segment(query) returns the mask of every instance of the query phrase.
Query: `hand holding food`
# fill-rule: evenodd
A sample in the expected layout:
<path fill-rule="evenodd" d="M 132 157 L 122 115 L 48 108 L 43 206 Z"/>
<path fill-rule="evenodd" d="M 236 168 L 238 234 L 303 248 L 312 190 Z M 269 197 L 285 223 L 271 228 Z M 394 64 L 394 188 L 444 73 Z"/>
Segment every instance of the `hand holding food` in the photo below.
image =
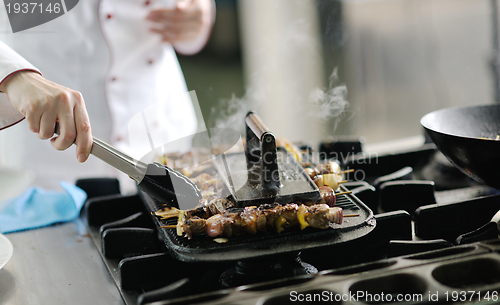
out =
<path fill-rule="evenodd" d="M 64 150 L 71 146 L 75 141 L 77 146 L 76 151 L 78 161 L 83 162 L 87 160 L 92 146 L 92 140 L 90 123 L 83 98 L 79 92 L 60 85 L 43 78 L 40 74 L 32 71 L 21 71 L 13 74 L 6 78 L 4 82 L 0 84 L 0 90 L 6 93 L 11 104 L 26 117 L 29 129 L 36 134 L 41 139 L 51 139 L 52 146 L 58 150 Z M 60 126 L 60 135 L 53 139 L 56 121 Z"/>

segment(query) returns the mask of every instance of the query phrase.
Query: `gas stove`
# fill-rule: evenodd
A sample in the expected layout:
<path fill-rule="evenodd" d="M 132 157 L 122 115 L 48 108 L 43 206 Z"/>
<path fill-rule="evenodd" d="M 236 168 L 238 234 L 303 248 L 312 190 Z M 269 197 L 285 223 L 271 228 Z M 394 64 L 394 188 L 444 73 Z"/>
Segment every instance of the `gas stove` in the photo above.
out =
<path fill-rule="evenodd" d="M 344 169 L 355 169 L 344 186 L 375 213 L 376 226 L 372 231 L 353 240 L 314 248 L 232 261 L 202 262 L 186 262 L 173 257 L 166 247 L 140 194 L 127 196 L 120 195 L 114 179 L 93 179 L 81 180 L 76 184 L 88 192 L 89 197 L 84 210 L 88 231 L 126 304 L 279 304 L 322 301 L 334 304 L 379 304 L 401 300 L 404 304 L 433 304 L 459 302 L 495 302 L 500 288 L 500 242 L 497 225 L 492 219 L 500 208 L 500 195 L 497 190 L 475 183 L 456 170 L 442 157 L 432 143 L 393 153 L 376 154 L 364 152 L 359 141 L 338 141 L 334 143 L 321 143 L 317 151 L 322 158 L 337 157 Z"/>

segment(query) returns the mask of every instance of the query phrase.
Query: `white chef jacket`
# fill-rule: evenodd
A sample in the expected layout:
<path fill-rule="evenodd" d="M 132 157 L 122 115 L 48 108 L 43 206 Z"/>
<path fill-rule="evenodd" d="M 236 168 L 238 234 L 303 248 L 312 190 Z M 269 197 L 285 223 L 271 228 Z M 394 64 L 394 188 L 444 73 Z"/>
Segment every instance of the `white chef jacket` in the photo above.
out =
<path fill-rule="evenodd" d="M 139 159 L 154 148 L 176 139 L 192 135 L 196 132 L 197 121 L 184 79 L 172 45 L 161 42 L 160 35 L 150 32 L 151 23 L 145 19 L 152 8 L 172 7 L 174 0 L 85 0 L 78 3 L 74 8 L 63 15 L 45 24 L 17 33 L 12 33 L 4 6 L 0 4 L 0 42 L 0 71 L 0 82 L 12 73 L 22 70 L 39 71 L 47 79 L 81 92 L 85 100 L 94 136 L 111 144 Z M 35 184 L 49 188 L 53 187 L 61 180 L 72 182 L 79 178 L 108 176 L 117 174 L 110 166 L 92 156 L 83 165 L 77 162 L 74 148 L 61 152 L 55 150 L 48 141 L 41 141 L 28 130 L 26 121 L 16 124 L 24 118 L 8 101 L 4 93 L 0 93 L 0 159 L 4 164 L 33 170 L 36 174 Z M 213 13 L 210 27 L 205 27 L 193 41 L 174 45 L 176 50 L 186 54 L 199 52 L 208 39 L 215 15 Z M 212 1 L 212 13 L 216 7 Z M 179 150 L 188 149 L 179 146 Z"/>

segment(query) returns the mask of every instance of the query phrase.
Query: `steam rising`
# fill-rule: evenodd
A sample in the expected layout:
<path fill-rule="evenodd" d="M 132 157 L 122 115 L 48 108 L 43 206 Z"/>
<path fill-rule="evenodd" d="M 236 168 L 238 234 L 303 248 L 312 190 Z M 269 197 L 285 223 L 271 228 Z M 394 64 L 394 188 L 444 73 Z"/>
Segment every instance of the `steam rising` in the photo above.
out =
<path fill-rule="evenodd" d="M 345 84 L 343 84 L 336 86 L 338 79 L 337 68 L 335 68 L 329 78 L 329 88 L 323 91 L 320 87 L 313 89 L 310 93 L 308 103 L 316 105 L 319 107 L 319 111 L 308 111 L 309 116 L 315 117 L 325 121 L 335 118 L 342 114 L 349 104 L 347 100 L 347 88 Z M 315 107 L 307 107 L 310 108 L 317 108 Z"/>
<path fill-rule="evenodd" d="M 250 103 L 246 100 L 246 95 L 241 98 L 235 97 L 237 96 L 233 94 L 230 99 L 224 99 L 220 100 L 218 107 L 212 107 L 211 112 L 211 116 L 213 120 L 215 118 L 214 127 L 218 128 L 222 128 L 231 127 L 241 132 L 243 128 L 243 124 L 245 116 L 250 109 Z"/>
<path fill-rule="evenodd" d="M 329 84 L 328 88 L 324 89 L 317 87 L 312 89 L 307 100 L 298 101 L 295 108 L 297 112 L 297 117 L 301 117 L 304 113 L 309 117 L 326 122 L 336 120 L 334 125 L 336 126 L 339 120 L 339 116 L 347 112 L 348 105 L 347 96 L 348 93 L 346 84 L 339 84 L 338 73 L 338 69 L 335 67 L 328 79 Z M 212 107 L 211 112 L 211 119 L 215 128 L 232 128 L 237 130 L 244 134 L 244 119 L 248 111 L 254 110 L 264 100 L 263 87 L 255 85 L 252 87 L 247 88 L 244 96 L 240 98 L 233 94 L 230 99 L 224 99 L 220 100 L 218 107 Z M 260 84 L 256 80 L 253 84 Z"/>
<path fill-rule="evenodd" d="M 243 97 L 238 97 L 234 94 L 228 99 L 220 99 L 218 107 L 212 107 L 211 112 L 211 121 L 213 121 L 213 126 L 217 128 L 231 128 L 241 132 L 243 135 L 245 130 L 245 117 L 248 112 L 252 110 L 263 101 L 264 97 L 262 87 L 257 85 L 259 82 L 252 82 L 253 85 L 246 88 L 245 93 Z"/>

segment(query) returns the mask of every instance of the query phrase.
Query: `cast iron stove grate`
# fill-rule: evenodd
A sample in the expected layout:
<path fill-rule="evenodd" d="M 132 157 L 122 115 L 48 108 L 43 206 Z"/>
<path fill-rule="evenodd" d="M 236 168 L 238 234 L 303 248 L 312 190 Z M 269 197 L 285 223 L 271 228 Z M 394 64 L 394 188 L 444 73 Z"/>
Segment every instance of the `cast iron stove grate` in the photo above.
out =
<path fill-rule="evenodd" d="M 311 263 L 319 270 L 320 276 L 306 275 L 259 284 L 237 289 L 256 293 L 260 296 L 265 296 L 265 304 L 279 304 L 289 299 L 289 291 L 282 287 L 294 287 L 301 291 L 313 291 L 327 282 L 332 282 L 330 289 L 334 291 L 343 291 L 343 283 L 359 278 L 361 283 L 353 288 L 358 289 L 382 282 L 386 290 L 397 289 L 394 278 L 405 284 L 419 282 L 407 274 L 424 267 L 429 271 L 426 276 L 421 276 L 426 283 L 433 267 L 446 275 L 452 269 L 470 264 L 481 267 L 482 276 L 474 273 L 472 268 L 467 269 L 477 285 L 476 290 L 498 289 L 498 280 L 490 270 L 498 270 L 497 257 L 500 247 L 497 224 L 489 220 L 500 208 L 500 198 L 495 190 L 476 185 L 470 187 L 435 191 L 426 186 L 423 192 L 434 192 L 433 196 L 421 193 L 420 184 L 403 188 L 403 193 L 410 194 L 412 202 L 432 197 L 436 202 L 425 202 L 425 206 L 406 205 L 406 200 L 399 200 L 399 205 L 381 203 L 380 185 L 373 186 L 361 181 L 353 181 L 346 188 L 359 191 L 356 195 L 374 210 L 377 226 L 372 232 L 358 239 L 332 247 L 322 247 L 320 251 L 303 250 L 300 255 L 303 261 Z M 254 304 L 263 300 L 245 299 L 233 289 L 220 289 L 219 278 L 224 271 L 234 266 L 233 262 L 188 263 L 173 258 L 166 249 L 148 210 L 139 196 L 126 196 L 116 195 L 89 199 L 85 207 L 90 235 L 117 285 L 127 305 L 163 300 L 160 304 L 192 304 L 203 299 L 211 303 Z M 430 145 L 422 148 L 396 154 L 379 156 L 378 160 L 384 169 L 377 175 L 377 162 L 359 162 L 371 176 L 367 179 L 372 182 L 381 176 L 386 176 L 407 166 L 411 166 L 412 172 L 403 177 L 394 174 L 392 182 L 405 181 L 399 179 L 422 179 L 421 168 L 435 151 Z M 440 201 L 445 192 L 454 193 L 444 202 Z M 398 188 L 385 188 L 385 192 L 402 191 Z M 381 211 L 381 206 L 397 208 L 389 211 Z M 450 279 L 460 281 L 457 274 L 450 274 Z M 412 221 L 417 230 L 417 237 L 412 230 Z M 413 259 L 399 256 L 415 254 Z M 493 238 L 490 242 L 471 243 Z M 446 277 L 437 278 L 447 284 Z M 90 191 L 96 186 L 85 186 Z M 399 198 L 395 195 L 383 198 Z M 348 166 L 354 168 L 355 161 Z"/>

